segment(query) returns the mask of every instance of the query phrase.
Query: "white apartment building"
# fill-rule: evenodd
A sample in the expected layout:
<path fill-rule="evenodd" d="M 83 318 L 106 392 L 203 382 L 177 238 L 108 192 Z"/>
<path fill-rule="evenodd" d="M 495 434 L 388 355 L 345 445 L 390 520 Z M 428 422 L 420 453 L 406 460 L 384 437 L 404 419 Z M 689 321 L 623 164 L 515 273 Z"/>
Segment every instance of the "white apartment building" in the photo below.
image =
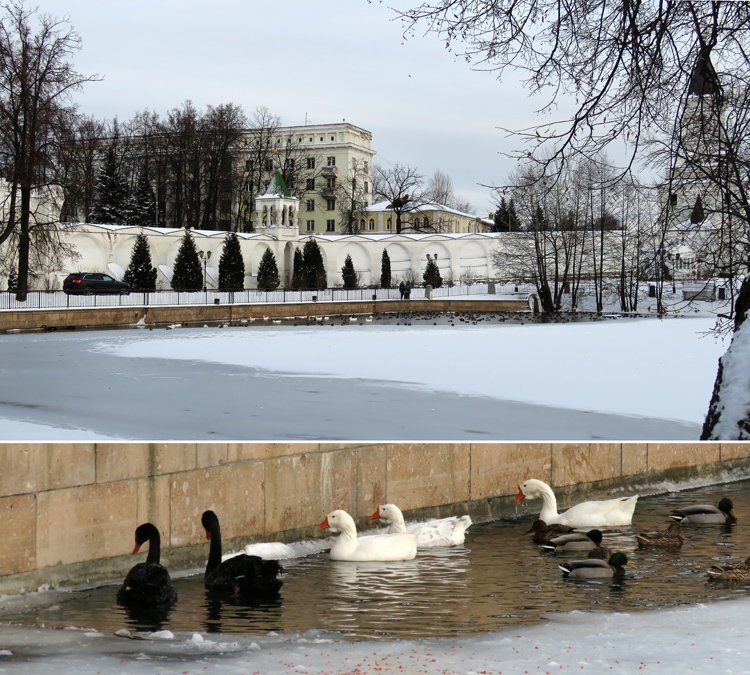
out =
<path fill-rule="evenodd" d="M 275 133 L 274 144 L 274 153 L 279 164 L 284 161 L 303 162 L 298 172 L 306 184 L 293 186 L 293 191 L 300 196 L 298 223 L 301 234 L 341 233 L 345 225 L 342 221 L 340 184 L 343 180 L 348 188 L 354 181 L 360 181 L 357 191 L 368 206 L 372 200 L 372 165 L 375 152 L 372 148 L 372 132 L 342 120 L 338 123 L 280 127 Z M 273 170 L 281 168 L 271 158 L 265 168 L 270 177 Z M 239 158 L 246 160 L 241 149 Z"/>

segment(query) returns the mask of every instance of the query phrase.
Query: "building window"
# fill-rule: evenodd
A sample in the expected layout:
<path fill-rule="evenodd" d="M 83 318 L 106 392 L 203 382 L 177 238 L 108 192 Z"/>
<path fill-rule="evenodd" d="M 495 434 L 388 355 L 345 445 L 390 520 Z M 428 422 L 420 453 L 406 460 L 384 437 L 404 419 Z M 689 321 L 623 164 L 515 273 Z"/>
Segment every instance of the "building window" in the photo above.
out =
<path fill-rule="evenodd" d="M 253 169 L 254 164 L 253 160 L 249 159 L 245 161 L 245 167 L 246 171 L 252 171 Z"/>
<path fill-rule="evenodd" d="M 387 220 L 386 229 L 390 231 L 392 228 L 392 220 L 390 216 Z"/>
<path fill-rule="evenodd" d="M 360 229 L 363 230 L 365 229 L 365 220 L 363 219 L 361 219 L 360 224 Z"/>
<path fill-rule="evenodd" d="M 327 187 L 330 191 L 331 190 L 335 189 L 336 183 L 336 177 L 334 176 L 328 176 L 327 179 Z"/>
<path fill-rule="evenodd" d="M 677 203 L 678 197 L 676 193 L 671 193 L 670 196 L 670 202 L 672 205 L 676 205 Z"/>
<path fill-rule="evenodd" d="M 328 156 L 327 159 L 327 166 L 330 167 L 335 167 L 336 165 L 336 160 L 335 156 Z"/>
<path fill-rule="evenodd" d="M 315 200 L 313 199 L 310 199 L 306 200 L 306 209 L 309 213 L 315 210 Z"/>
<path fill-rule="evenodd" d="M 334 198 L 328 198 L 326 199 L 327 211 L 331 211 L 335 210 L 336 206 L 336 199 Z"/>
<path fill-rule="evenodd" d="M 313 178 L 308 178 L 306 181 L 306 189 L 307 191 L 311 191 L 315 190 L 315 179 Z"/>
<path fill-rule="evenodd" d="M 420 227 L 420 221 L 419 217 L 415 217 L 413 223 L 415 229 L 419 229 Z"/>
<path fill-rule="evenodd" d="M 308 157 L 306 161 L 307 161 L 307 169 L 315 169 L 315 167 L 316 161 L 314 157 Z"/>
<path fill-rule="evenodd" d="M 308 219 L 306 222 L 306 231 L 309 232 L 314 232 L 315 228 L 315 221 L 312 219 Z"/>
<path fill-rule="evenodd" d="M 269 171 L 273 170 L 273 160 L 269 158 L 265 160 L 265 171 Z"/>
<path fill-rule="evenodd" d="M 332 136 L 331 135 L 330 140 L 333 141 L 335 140 L 334 136 Z"/>
<path fill-rule="evenodd" d="M 327 219 L 326 224 L 326 231 L 329 232 L 334 232 L 335 230 L 335 220 L 333 219 Z"/>
<path fill-rule="evenodd" d="M 429 220 L 427 216 L 426 215 L 423 219 L 423 224 L 424 228 L 428 228 L 429 226 Z"/>
<path fill-rule="evenodd" d="M 374 231 L 375 229 L 375 224 L 374 219 L 371 218 L 369 221 L 369 229 L 370 231 Z"/>
<path fill-rule="evenodd" d="M 365 193 L 369 193 L 369 185 L 366 181 L 364 184 L 364 189 Z"/>

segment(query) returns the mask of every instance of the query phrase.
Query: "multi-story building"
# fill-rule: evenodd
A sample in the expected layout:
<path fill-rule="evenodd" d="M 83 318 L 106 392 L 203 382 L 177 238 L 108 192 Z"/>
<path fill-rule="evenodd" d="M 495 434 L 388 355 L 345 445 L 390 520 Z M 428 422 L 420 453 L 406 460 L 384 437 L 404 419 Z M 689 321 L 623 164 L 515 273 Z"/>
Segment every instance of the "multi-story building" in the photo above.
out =
<path fill-rule="evenodd" d="M 490 232 L 494 224 L 492 220 L 467 213 L 430 201 L 417 204 L 408 211 L 401 213 L 401 223 L 402 231 L 409 232 L 440 233 L 473 233 Z M 383 201 L 368 206 L 357 214 L 357 226 L 360 233 L 396 233 L 396 214 L 388 201 Z"/>
<path fill-rule="evenodd" d="M 345 231 L 349 225 L 352 199 L 358 208 L 372 202 L 372 161 L 374 154 L 371 132 L 343 120 L 339 123 L 281 127 L 272 131 L 269 140 L 270 151 L 263 155 L 262 180 L 264 185 L 276 169 L 282 173 L 292 194 L 299 199 L 299 232 L 305 234 L 339 233 Z M 262 130 L 247 130 L 238 146 L 238 160 L 248 173 L 255 168 L 253 164 L 257 155 L 257 139 Z M 247 195 L 244 205 L 243 229 L 254 229 L 257 224 L 251 203 L 256 195 Z M 257 190 L 256 184 L 248 180 L 245 190 Z"/>

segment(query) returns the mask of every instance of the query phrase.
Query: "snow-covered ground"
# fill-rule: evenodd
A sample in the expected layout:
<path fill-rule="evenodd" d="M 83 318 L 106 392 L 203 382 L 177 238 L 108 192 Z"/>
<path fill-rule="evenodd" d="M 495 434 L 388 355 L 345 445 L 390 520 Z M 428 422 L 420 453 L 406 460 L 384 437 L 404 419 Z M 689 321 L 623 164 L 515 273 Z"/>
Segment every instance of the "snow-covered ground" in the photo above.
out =
<path fill-rule="evenodd" d="M 607 321 L 556 324 L 431 326 L 363 326 L 364 316 L 351 325 L 330 327 L 273 327 L 261 330 L 216 330 L 174 331 L 170 340 L 142 339 L 103 345 L 103 349 L 122 357 L 176 359 L 222 363 L 298 375 L 384 380 L 421 388 L 566 408 L 700 423 L 704 418 L 716 374 L 717 362 L 729 344 L 711 334 L 716 319 L 707 317 L 668 319 L 614 319 Z"/>
<path fill-rule="evenodd" d="M 750 649 L 747 638 L 747 617 L 750 610 L 750 598 L 665 610 L 630 613 L 574 612 L 547 616 L 549 623 L 467 638 L 368 642 L 344 642 L 331 635 L 316 631 L 301 635 L 274 635 L 252 638 L 234 635 L 153 633 L 138 641 L 88 630 L 55 631 L 0 626 L 0 673 L 207 673 L 521 673 L 582 672 L 735 673 L 750 673 Z"/>

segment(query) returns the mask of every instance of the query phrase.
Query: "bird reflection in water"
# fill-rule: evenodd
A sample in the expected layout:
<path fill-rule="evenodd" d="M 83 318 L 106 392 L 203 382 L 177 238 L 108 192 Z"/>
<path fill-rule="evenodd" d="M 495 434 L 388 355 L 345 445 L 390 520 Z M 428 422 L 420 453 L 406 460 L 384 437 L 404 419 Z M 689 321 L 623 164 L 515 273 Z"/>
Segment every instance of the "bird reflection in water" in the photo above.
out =
<path fill-rule="evenodd" d="M 169 628 L 170 616 L 174 609 L 174 605 L 168 605 L 166 606 L 147 607 L 139 606 L 120 608 L 124 612 L 127 618 L 127 623 L 128 627 L 136 631 L 143 632 L 153 632 Z"/>
<path fill-rule="evenodd" d="M 259 632 L 283 630 L 282 615 L 283 601 L 279 591 L 270 591 L 266 593 L 250 595 L 229 593 L 205 588 L 204 604 L 205 618 L 202 623 L 205 631 L 209 633 L 231 632 L 236 631 L 238 626 L 249 632 L 256 628 Z"/>

